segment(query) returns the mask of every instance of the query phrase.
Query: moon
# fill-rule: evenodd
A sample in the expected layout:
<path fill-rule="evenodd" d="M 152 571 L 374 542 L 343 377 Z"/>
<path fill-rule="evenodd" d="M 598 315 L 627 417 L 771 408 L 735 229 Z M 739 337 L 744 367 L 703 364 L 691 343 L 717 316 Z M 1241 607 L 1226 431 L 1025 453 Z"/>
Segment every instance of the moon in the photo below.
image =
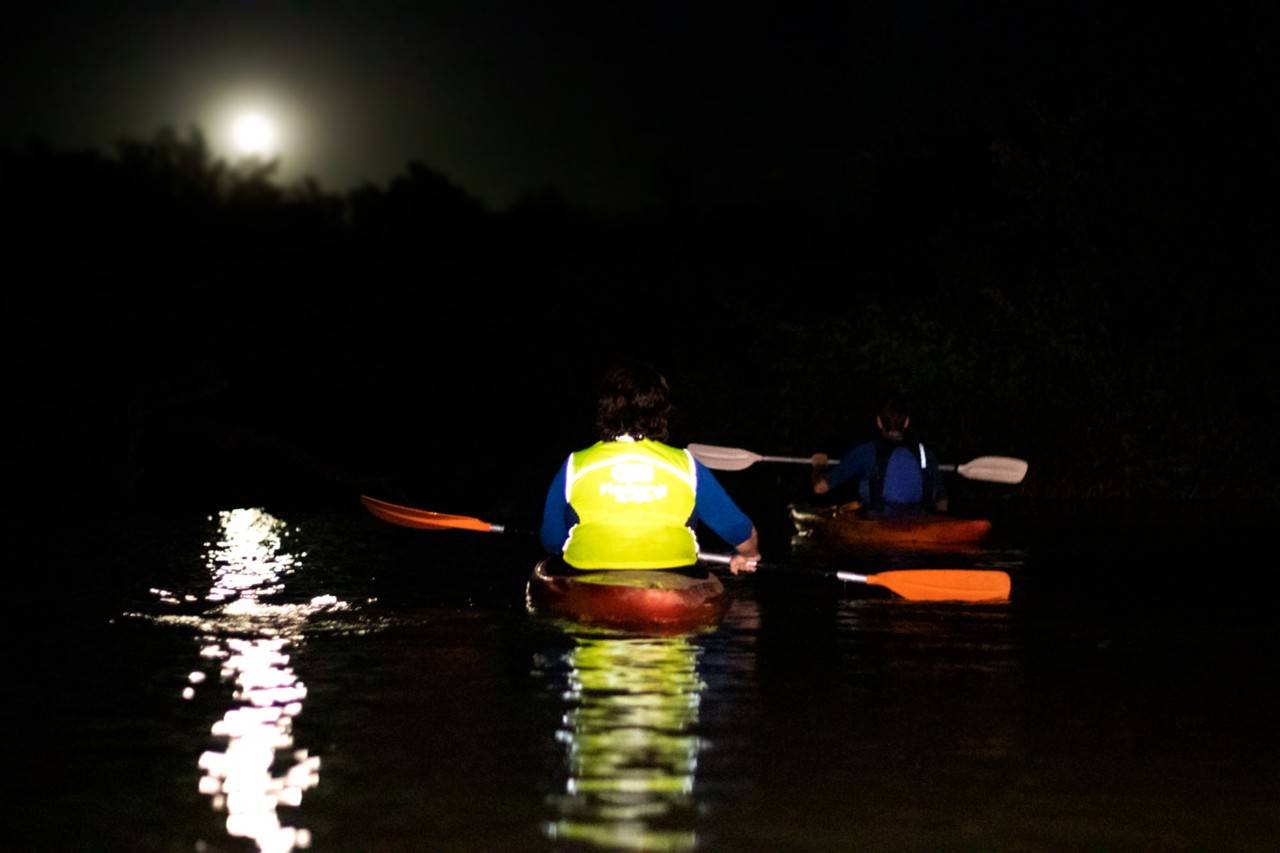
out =
<path fill-rule="evenodd" d="M 233 148 L 236 154 L 242 157 L 270 158 L 279 151 L 279 131 L 276 123 L 265 113 L 257 111 L 247 111 L 239 114 L 234 118 L 231 129 L 231 137 Z"/>

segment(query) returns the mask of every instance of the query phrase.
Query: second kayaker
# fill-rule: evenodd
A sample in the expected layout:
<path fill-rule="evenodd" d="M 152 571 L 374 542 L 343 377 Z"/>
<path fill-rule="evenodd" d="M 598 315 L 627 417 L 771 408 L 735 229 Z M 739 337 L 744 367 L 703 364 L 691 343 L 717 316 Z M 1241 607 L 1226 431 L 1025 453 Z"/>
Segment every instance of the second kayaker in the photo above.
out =
<path fill-rule="evenodd" d="M 846 453 L 834 469 L 827 471 L 828 459 L 826 454 L 815 454 L 812 459 L 813 469 L 812 486 L 814 494 L 822 495 L 849 481 L 856 481 L 861 506 L 869 515 L 888 516 L 913 515 L 930 512 L 946 512 L 948 503 L 943 482 L 935 459 L 922 443 L 909 439 L 906 434 L 910 424 L 910 416 L 906 406 L 898 397 L 890 397 L 880 407 L 875 420 L 881 437 L 858 445 Z"/>
<path fill-rule="evenodd" d="M 597 403 L 596 424 L 598 443 L 569 455 L 554 478 L 547 492 L 540 533 L 546 551 L 561 555 L 566 566 L 581 570 L 634 569 L 671 569 L 696 570 L 698 546 L 695 532 L 699 521 L 736 550 L 729 567 L 734 574 L 754 571 L 759 556 L 758 533 L 750 518 L 739 509 L 713 475 L 686 450 L 665 444 L 671 408 L 669 388 L 664 376 L 649 366 L 632 364 L 615 367 L 606 374 Z"/>

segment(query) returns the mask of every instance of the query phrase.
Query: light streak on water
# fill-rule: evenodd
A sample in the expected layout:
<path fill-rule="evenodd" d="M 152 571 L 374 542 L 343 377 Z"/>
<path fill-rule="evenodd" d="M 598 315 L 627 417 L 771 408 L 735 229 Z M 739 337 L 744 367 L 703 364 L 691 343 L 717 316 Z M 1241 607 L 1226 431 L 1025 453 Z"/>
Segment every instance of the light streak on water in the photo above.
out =
<path fill-rule="evenodd" d="M 219 663 L 219 683 L 233 684 L 232 705 L 209 729 L 221 748 L 206 749 L 198 758 L 200 792 L 209 797 L 214 808 L 225 813 L 227 834 L 252 840 L 262 853 L 284 853 L 311 845 L 309 830 L 281 823 L 279 807 L 300 807 L 305 792 L 319 784 L 320 757 L 295 747 L 291 722 L 303 709 L 308 691 L 291 664 L 290 650 L 300 642 L 307 620 L 316 613 L 348 609 L 348 604 L 328 595 L 315 597 L 305 604 L 278 604 L 265 600 L 284 591 L 286 578 L 301 568 L 305 553 L 296 555 L 284 549 L 288 531 L 284 522 L 259 509 L 239 509 L 218 513 L 219 539 L 206 544 L 206 562 L 213 583 L 204 598 L 216 607 L 199 617 L 178 617 L 172 620 L 197 626 L 201 632 L 200 659 Z M 190 701 L 209 682 L 203 669 L 190 672 L 182 696 Z M 151 590 L 164 603 L 180 604 L 179 596 L 167 590 Z"/>
<path fill-rule="evenodd" d="M 568 772 L 563 794 L 554 800 L 561 817 L 543 827 L 548 837 L 604 849 L 644 851 L 688 851 L 698 844 L 693 830 L 695 777 L 702 741 L 690 732 L 697 722 L 703 684 L 697 672 L 698 648 L 683 637 L 653 638 L 587 638 L 576 638 L 576 645 L 562 660 L 568 667 L 568 688 L 561 696 L 570 705 L 556 738 L 565 747 Z"/>

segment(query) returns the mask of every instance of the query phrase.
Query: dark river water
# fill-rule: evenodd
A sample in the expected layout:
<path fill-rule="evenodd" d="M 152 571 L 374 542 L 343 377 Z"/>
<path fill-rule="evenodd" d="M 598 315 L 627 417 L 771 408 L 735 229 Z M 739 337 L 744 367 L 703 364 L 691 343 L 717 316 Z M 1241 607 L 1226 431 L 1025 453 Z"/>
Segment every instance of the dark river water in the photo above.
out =
<path fill-rule="evenodd" d="M 1272 605 L 1274 553 L 1260 558 L 1229 539 L 1040 538 L 962 554 L 830 556 L 798 549 L 792 560 L 872 571 L 899 566 L 998 567 L 1014 577 L 1009 604 L 915 604 L 863 586 L 791 575 L 727 580 L 735 603 L 718 629 L 676 637 L 610 636 L 543 622 L 525 613 L 523 586 L 536 554 L 528 540 L 457 532 L 427 533 L 390 528 L 358 513 L 296 516 L 227 507 L 198 517 L 128 531 L 128 547 L 63 549 L 75 565 L 44 565 L 40 596 L 15 601 L 7 720 L 6 843 L 16 850 L 183 851 L 760 850 L 1195 851 L 1280 849 L 1280 651 Z"/>

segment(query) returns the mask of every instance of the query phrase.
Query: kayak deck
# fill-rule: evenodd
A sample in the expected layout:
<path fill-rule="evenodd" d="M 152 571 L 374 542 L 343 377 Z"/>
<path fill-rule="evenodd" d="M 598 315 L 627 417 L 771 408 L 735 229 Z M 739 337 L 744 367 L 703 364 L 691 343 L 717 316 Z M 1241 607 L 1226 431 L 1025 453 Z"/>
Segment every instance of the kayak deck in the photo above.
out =
<path fill-rule="evenodd" d="M 660 570 L 608 570 L 565 575 L 551 573 L 548 560 L 542 560 L 535 568 L 528 583 L 526 598 L 530 612 L 570 621 L 620 629 L 667 633 L 679 633 L 715 625 L 728 609 L 729 597 L 721 581 L 713 575 L 697 578 Z"/>
<path fill-rule="evenodd" d="M 800 535 L 834 542 L 872 546 L 903 546 L 920 547 L 977 544 L 988 536 L 992 526 L 990 521 L 981 519 L 966 519 L 937 514 L 892 518 L 870 519 L 858 513 L 855 506 L 846 505 L 833 507 L 813 507 L 791 506 L 790 515 Z"/>

